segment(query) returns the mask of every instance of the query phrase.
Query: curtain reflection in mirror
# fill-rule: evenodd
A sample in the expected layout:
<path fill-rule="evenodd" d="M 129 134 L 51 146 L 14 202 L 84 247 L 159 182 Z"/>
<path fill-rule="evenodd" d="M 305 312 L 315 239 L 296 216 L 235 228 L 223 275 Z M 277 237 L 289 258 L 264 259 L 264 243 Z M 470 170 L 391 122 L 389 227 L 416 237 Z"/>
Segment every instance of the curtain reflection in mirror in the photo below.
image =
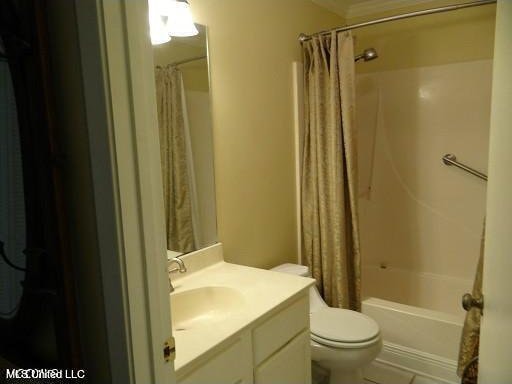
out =
<path fill-rule="evenodd" d="M 168 241 L 168 257 L 173 257 L 209 246 L 217 242 L 215 186 L 213 156 L 213 134 L 210 98 L 209 67 L 206 26 L 196 24 L 200 34 L 189 37 L 174 37 L 169 43 L 153 46 L 153 56 L 156 67 L 157 108 L 160 137 L 165 205 L 166 228 Z"/>
<path fill-rule="evenodd" d="M 156 68 L 157 107 L 158 113 L 164 194 L 165 213 L 168 249 L 189 252 L 196 249 L 199 239 L 197 196 L 188 118 L 183 81 L 181 71 L 175 66 Z"/>

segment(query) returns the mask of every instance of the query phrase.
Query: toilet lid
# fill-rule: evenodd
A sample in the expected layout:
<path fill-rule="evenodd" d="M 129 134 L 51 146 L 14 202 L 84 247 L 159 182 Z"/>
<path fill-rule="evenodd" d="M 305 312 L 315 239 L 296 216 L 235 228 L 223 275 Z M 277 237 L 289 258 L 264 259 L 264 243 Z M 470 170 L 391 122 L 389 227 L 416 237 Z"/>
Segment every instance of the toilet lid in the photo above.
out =
<path fill-rule="evenodd" d="M 345 343 L 359 343 L 374 339 L 379 335 L 380 331 L 378 324 L 371 318 L 361 313 L 350 310 L 335 308 L 324 308 L 312 313 L 310 319 L 311 333 L 318 338 Z"/>

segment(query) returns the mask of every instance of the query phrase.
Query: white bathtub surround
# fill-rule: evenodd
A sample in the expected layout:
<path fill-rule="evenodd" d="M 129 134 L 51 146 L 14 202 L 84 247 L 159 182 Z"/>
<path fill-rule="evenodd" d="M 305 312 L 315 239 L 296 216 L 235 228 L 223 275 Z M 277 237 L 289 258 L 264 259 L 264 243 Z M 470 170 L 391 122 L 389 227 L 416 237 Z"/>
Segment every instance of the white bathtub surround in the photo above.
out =
<path fill-rule="evenodd" d="M 216 364 L 224 364 L 222 370 L 226 370 L 246 360 L 255 366 L 255 377 L 263 376 L 269 373 L 269 368 L 263 366 L 260 355 L 267 359 L 267 355 L 262 345 L 266 346 L 280 340 L 280 336 L 290 331 L 290 338 L 283 341 L 292 356 L 310 356 L 306 344 L 302 349 L 299 334 L 308 333 L 309 325 L 306 311 L 304 319 L 300 313 L 303 304 L 307 306 L 307 289 L 314 283 L 312 279 L 280 274 L 268 271 L 223 262 L 221 243 L 202 250 L 181 256 L 187 267 L 187 272 L 183 274 L 173 274 L 171 278 L 175 291 L 170 295 L 174 337 L 176 341 L 176 355 L 175 366 L 179 382 L 186 383 L 192 382 L 193 372 L 207 363 L 216 368 Z M 266 333 L 266 329 L 272 329 L 273 324 L 268 322 L 275 316 L 285 316 L 276 323 L 287 327 L 282 331 L 274 331 L 271 338 Z M 222 356 L 226 359 L 224 363 L 216 363 L 217 356 Z M 238 347 L 230 351 L 235 343 Z M 251 344 L 257 339 L 259 344 Z M 266 349 L 272 351 L 272 345 Z"/>
<path fill-rule="evenodd" d="M 375 319 L 381 328 L 384 341 L 384 347 L 377 360 L 384 364 L 400 368 L 409 372 L 433 378 L 444 383 L 459 383 L 456 372 L 458 349 L 462 327 L 462 318 L 442 312 L 425 309 L 374 298 L 363 299 L 362 308 L 363 312 Z"/>
<path fill-rule="evenodd" d="M 458 382 L 455 369 L 464 313 L 460 304 L 462 293 L 470 292 L 479 254 L 482 220 L 485 214 L 486 183 L 456 168 L 445 166 L 440 159 L 447 153 L 454 153 L 462 162 L 486 174 L 489 136 L 492 60 L 475 61 L 363 74 L 357 76 L 357 110 L 359 135 L 360 193 L 360 211 L 363 297 L 376 297 L 383 300 L 370 299 L 363 302 L 363 312 L 375 318 L 383 330 L 384 348 L 378 360 L 446 382 Z"/>
<path fill-rule="evenodd" d="M 388 266 L 384 268 L 372 265 L 364 265 L 362 269 L 363 293 L 364 297 L 376 297 L 390 301 L 445 313 L 452 315 L 462 323 L 465 313 L 461 305 L 461 298 L 463 294 L 470 291 L 472 286 L 472 280 L 424 272 L 420 272 Z"/>
<path fill-rule="evenodd" d="M 492 63 L 491 59 L 442 65 L 357 75 L 357 110 L 360 145 L 358 153 L 360 157 L 361 191 L 372 189 L 368 199 L 360 198 L 361 245 L 363 266 L 375 267 L 381 265 L 418 274 L 432 274 L 472 282 L 479 254 L 482 220 L 485 214 L 486 182 L 453 167 L 446 167 L 440 159 L 446 153 L 456 154 L 459 160 L 482 172 L 487 173 Z M 394 280 L 388 279 L 385 285 L 396 285 L 397 290 L 406 291 L 406 287 L 398 287 Z"/>

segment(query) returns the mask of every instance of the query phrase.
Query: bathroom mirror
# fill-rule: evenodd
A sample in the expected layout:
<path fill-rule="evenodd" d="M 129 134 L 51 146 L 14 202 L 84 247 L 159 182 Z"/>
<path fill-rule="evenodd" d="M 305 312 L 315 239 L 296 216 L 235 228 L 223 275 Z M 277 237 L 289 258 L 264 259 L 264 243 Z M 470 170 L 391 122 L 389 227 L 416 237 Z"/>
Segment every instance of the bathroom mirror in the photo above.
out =
<path fill-rule="evenodd" d="M 207 38 L 207 27 L 196 24 L 200 34 L 195 36 L 185 37 L 173 37 L 169 42 L 153 46 L 157 100 L 165 207 L 167 242 L 169 253 L 172 257 L 206 247 L 217 242 L 212 126 L 210 106 L 210 91 Z"/>

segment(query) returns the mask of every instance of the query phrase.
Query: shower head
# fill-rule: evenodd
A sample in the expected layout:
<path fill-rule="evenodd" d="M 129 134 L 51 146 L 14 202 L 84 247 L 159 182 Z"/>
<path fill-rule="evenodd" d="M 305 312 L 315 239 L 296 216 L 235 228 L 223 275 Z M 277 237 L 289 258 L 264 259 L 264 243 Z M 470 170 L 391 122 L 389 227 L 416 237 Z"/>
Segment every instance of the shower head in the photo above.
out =
<path fill-rule="evenodd" d="M 366 62 L 366 61 L 370 61 L 374 59 L 378 58 L 378 56 L 377 51 L 373 48 L 368 48 L 363 51 L 363 53 L 356 56 L 355 59 L 356 62 L 362 59 L 363 60 Z"/>

